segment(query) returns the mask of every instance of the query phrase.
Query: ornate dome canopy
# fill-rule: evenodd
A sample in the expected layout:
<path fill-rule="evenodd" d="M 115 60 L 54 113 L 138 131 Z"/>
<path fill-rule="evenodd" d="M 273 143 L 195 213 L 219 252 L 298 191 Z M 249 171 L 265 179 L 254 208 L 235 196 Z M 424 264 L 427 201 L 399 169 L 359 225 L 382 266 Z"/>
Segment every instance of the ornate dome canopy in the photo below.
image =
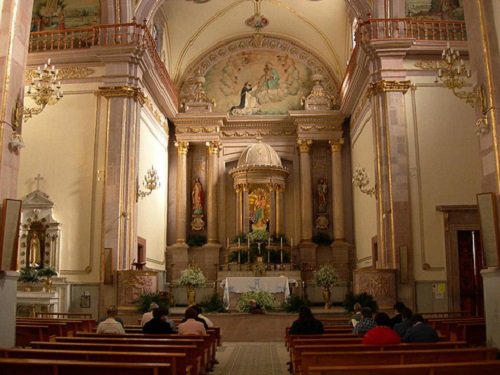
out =
<path fill-rule="evenodd" d="M 276 167 L 283 168 L 280 158 L 274 149 L 269 145 L 260 141 L 256 143 L 249 146 L 243 151 L 238 160 L 237 169 L 252 166 L 259 166 Z"/>

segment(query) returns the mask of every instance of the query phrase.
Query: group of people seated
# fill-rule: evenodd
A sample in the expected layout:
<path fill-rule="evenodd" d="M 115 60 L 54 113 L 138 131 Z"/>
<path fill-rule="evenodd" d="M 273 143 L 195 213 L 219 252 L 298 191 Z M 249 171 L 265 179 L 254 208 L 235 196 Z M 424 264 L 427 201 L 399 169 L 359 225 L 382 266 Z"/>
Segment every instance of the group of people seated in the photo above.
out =
<path fill-rule="evenodd" d="M 191 305 L 186 309 L 184 318 L 178 325 L 168 316 L 169 312 L 167 307 L 161 307 L 154 302 L 149 305 L 149 311 L 144 313 L 141 319 L 141 324 L 143 333 L 150 334 L 162 334 L 177 333 L 183 335 L 205 335 L 208 328 L 214 326 L 213 322 L 201 313 L 201 307 L 198 305 Z M 107 316 L 98 321 L 96 332 L 99 334 L 125 334 L 123 320 L 117 316 L 118 311 L 115 306 L 110 306 L 107 310 Z"/>
<path fill-rule="evenodd" d="M 394 306 L 395 315 L 391 318 L 386 312 L 377 312 L 374 317 L 370 307 L 354 306 L 354 314 L 351 323 L 353 326 L 353 333 L 358 334 L 364 334 L 363 341 L 364 344 L 377 344 L 381 345 L 388 344 L 396 344 L 402 342 L 435 342 L 439 341 L 439 337 L 436 331 L 430 325 L 426 324 L 425 320 L 421 314 L 413 314 L 412 310 L 407 307 L 401 302 L 397 302 Z"/>
<path fill-rule="evenodd" d="M 426 324 L 422 315 L 418 314 L 413 314 L 403 303 L 399 302 L 394 305 L 395 315 L 391 318 L 386 312 L 377 312 L 374 317 L 371 308 L 358 306 L 354 306 L 354 314 L 351 320 L 354 334 L 364 334 L 363 340 L 363 344 L 372 345 L 384 345 L 397 344 L 401 342 L 435 342 L 439 341 L 439 337 L 437 333 L 430 325 Z M 299 311 L 298 319 L 293 322 L 288 333 L 293 334 L 320 334 L 324 333 L 323 323 L 314 317 L 309 307 L 303 305 Z"/>

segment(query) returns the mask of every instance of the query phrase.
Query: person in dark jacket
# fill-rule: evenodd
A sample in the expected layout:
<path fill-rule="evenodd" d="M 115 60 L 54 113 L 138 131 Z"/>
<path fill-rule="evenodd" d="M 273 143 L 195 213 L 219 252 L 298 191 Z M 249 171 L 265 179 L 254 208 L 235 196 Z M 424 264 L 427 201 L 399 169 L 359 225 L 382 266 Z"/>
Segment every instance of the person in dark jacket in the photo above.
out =
<path fill-rule="evenodd" d="M 412 310 L 407 307 L 405 307 L 402 312 L 402 322 L 400 323 L 395 324 L 393 328 L 396 333 L 402 338 L 405 334 L 406 332 L 411 326 L 412 325 L 411 320 L 413 314 Z"/>
<path fill-rule="evenodd" d="M 402 322 L 402 312 L 406 306 L 405 305 L 404 303 L 400 302 L 396 302 L 393 307 L 394 309 L 395 314 L 390 320 L 390 327 L 393 328 L 394 328 L 395 325 Z"/>
<path fill-rule="evenodd" d="M 163 308 L 154 308 L 153 311 L 153 318 L 149 321 L 143 326 L 143 333 L 148 334 L 169 334 L 174 332 L 170 324 L 166 320 L 166 316 L 168 315 L 168 311 Z"/>
<path fill-rule="evenodd" d="M 303 305 L 299 310 L 299 314 L 298 319 L 293 322 L 291 327 L 289 331 L 290 334 L 320 334 L 324 333 L 323 324 L 318 320 L 314 317 L 309 307 Z"/>
<path fill-rule="evenodd" d="M 402 340 L 404 342 L 414 343 L 415 342 L 435 342 L 439 341 L 439 337 L 436 331 L 429 325 L 425 323 L 425 320 L 422 315 L 418 314 L 414 314 L 411 319 L 411 326 L 406 332 Z"/>

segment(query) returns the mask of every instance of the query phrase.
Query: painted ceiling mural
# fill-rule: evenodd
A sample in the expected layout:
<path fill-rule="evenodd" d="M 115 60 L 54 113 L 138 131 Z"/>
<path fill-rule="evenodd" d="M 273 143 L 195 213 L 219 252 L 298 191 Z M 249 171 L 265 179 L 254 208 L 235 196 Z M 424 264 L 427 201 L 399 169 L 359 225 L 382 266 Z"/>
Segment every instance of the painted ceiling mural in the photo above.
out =
<path fill-rule="evenodd" d="M 463 0 L 406 0 L 406 7 L 408 16 L 413 17 L 432 19 L 457 20 L 464 20 L 463 4 Z"/>
<path fill-rule="evenodd" d="M 100 18 L 101 8 L 99 0 L 34 0 L 31 32 L 39 31 L 71 29 L 86 27 L 95 25 L 100 23 Z"/>
<path fill-rule="evenodd" d="M 215 100 L 216 104 L 215 112 L 228 112 L 234 115 L 278 115 L 285 114 L 290 110 L 298 110 L 303 109 L 301 99 L 310 93 L 313 85 L 312 74 L 319 73 L 325 77 L 324 84 L 325 90 L 331 94 L 336 94 L 338 85 L 330 71 L 313 55 L 290 42 L 273 38 L 264 39 L 257 47 L 251 37 L 230 42 L 207 53 L 197 63 L 192 65 L 186 73 L 187 78 L 182 86 L 181 95 L 189 93 L 193 77 L 201 73 L 205 79 L 204 90 L 208 98 Z"/>

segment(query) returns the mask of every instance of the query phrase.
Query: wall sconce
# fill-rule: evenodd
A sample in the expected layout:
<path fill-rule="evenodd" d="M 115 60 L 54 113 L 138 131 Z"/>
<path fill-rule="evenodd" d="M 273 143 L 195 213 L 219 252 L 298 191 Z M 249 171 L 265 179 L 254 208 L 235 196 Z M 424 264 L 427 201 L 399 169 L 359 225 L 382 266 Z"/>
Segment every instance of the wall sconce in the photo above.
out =
<path fill-rule="evenodd" d="M 486 96 L 484 91 L 484 87 L 481 85 L 478 89 L 477 87 L 475 91 L 477 94 L 481 112 L 481 117 L 475 122 L 476 132 L 477 135 L 482 135 L 487 133 L 490 129 L 488 118 L 488 113 L 495 108 L 493 107 L 487 108 Z"/>
<path fill-rule="evenodd" d="M 13 131 L 11 134 L 11 138 L 8 144 L 8 149 L 12 152 L 17 154 L 20 149 L 24 147 L 24 143 L 22 139 L 21 133 L 19 131 L 22 121 L 23 106 L 21 99 L 17 98 L 16 105 L 12 113 L 12 118 L 11 122 L 6 121 L 1 119 L 0 123 L 8 125 Z"/>
<path fill-rule="evenodd" d="M 149 169 L 144 177 L 143 181 L 143 185 L 146 190 L 147 188 L 147 191 L 143 191 L 138 188 L 140 187 L 137 187 L 137 197 L 136 201 L 139 198 L 143 198 L 151 194 L 153 190 L 157 190 L 160 186 L 160 182 L 159 177 L 156 170 L 155 170 L 153 166 Z"/>
<path fill-rule="evenodd" d="M 58 80 L 59 69 L 55 69 L 55 66 L 51 64 L 51 59 L 49 58 L 47 63 L 41 70 L 40 65 L 34 72 L 25 95 L 31 98 L 37 106 L 33 108 L 24 108 L 23 115 L 23 119 L 26 121 L 34 116 L 39 114 L 43 111 L 47 104 L 53 105 L 59 101 L 63 96 L 63 92 L 61 89 L 61 84 Z"/>
<path fill-rule="evenodd" d="M 367 187 L 370 185 L 370 181 L 366 171 L 364 168 L 360 168 L 358 167 L 356 168 L 355 168 L 353 176 L 352 181 L 353 186 L 359 188 L 361 192 L 368 195 L 372 197 L 375 196 L 375 187 Z"/>

